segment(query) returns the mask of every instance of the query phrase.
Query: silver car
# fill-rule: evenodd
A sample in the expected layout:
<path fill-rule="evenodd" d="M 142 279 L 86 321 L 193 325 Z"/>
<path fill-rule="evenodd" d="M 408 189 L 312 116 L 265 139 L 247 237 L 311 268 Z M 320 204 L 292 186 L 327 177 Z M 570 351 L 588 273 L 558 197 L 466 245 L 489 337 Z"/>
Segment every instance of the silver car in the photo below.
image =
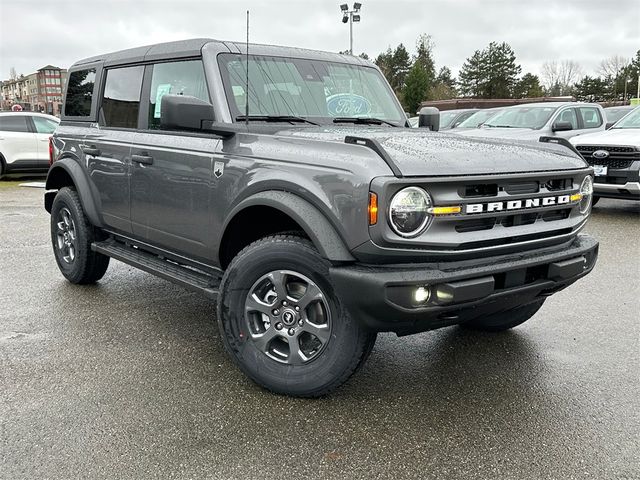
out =
<path fill-rule="evenodd" d="M 483 123 L 481 128 L 462 131 L 458 134 L 476 137 L 539 141 L 540 136 L 556 136 L 564 138 L 570 138 L 580 134 L 601 131 L 605 129 L 605 116 L 603 108 L 599 104 L 589 103 L 563 102 L 541 102 L 507 107 Z"/>

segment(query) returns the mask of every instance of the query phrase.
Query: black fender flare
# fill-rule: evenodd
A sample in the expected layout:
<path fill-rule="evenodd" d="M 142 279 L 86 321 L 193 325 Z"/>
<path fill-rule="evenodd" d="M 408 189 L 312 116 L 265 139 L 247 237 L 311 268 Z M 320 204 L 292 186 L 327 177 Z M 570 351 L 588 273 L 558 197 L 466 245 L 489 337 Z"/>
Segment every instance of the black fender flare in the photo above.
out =
<path fill-rule="evenodd" d="M 54 197 L 59 189 L 67 185 L 61 183 L 61 180 L 68 176 L 71 180 L 80 198 L 81 203 L 85 213 L 90 221 L 94 226 L 101 227 L 103 223 L 98 211 L 96 198 L 93 194 L 90 184 L 82 167 L 73 158 L 64 158 L 56 161 L 48 171 L 45 187 L 46 191 L 45 196 L 45 209 L 50 213 Z"/>
<path fill-rule="evenodd" d="M 356 260 L 351 254 L 345 243 L 331 223 L 321 211 L 308 201 L 292 193 L 284 191 L 263 191 L 250 196 L 243 200 L 232 209 L 225 222 L 222 231 L 226 232 L 227 227 L 236 215 L 245 209 L 252 206 L 266 206 L 274 208 L 291 217 L 304 231 L 323 257 L 331 261 L 340 262 L 352 262 Z"/>

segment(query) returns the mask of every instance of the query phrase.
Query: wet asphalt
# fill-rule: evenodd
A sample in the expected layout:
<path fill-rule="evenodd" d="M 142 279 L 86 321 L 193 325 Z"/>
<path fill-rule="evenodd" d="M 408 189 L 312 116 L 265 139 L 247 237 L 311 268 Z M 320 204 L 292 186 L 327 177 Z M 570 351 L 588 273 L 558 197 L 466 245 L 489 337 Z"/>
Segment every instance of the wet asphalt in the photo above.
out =
<path fill-rule="evenodd" d="M 366 366 L 332 396 L 317 400 L 300 400 L 270 394 L 253 385 L 236 369 L 223 350 L 215 324 L 214 305 L 199 296 L 115 261 L 97 286 L 82 287 L 68 284 L 58 271 L 50 249 L 48 215 L 42 208 L 42 190 L 18 187 L 16 182 L 0 182 L 0 479 L 150 478 L 281 479 L 315 478 L 528 479 L 640 479 L 640 203 L 601 200 L 586 230 L 601 241 L 600 259 L 593 273 L 550 299 L 531 321 L 503 335 L 470 333 L 454 327 L 403 338 L 382 334 Z"/>

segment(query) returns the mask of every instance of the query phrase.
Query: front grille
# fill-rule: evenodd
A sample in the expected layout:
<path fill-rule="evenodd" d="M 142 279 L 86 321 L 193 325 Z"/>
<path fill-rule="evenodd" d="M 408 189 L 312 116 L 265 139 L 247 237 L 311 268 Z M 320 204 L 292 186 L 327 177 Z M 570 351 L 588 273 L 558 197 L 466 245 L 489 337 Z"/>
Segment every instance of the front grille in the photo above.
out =
<path fill-rule="evenodd" d="M 495 175 L 492 179 L 480 178 L 469 179 L 462 177 L 426 181 L 424 187 L 431 195 L 434 206 L 461 205 L 461 213 L 436 216 L 427 230 L 419 237 L 402 241 L 437 251 L 464 251 L 482 248 L 507 250 L 520 243 L 528 243 L 527 248 L 534 248 L 538 241 L 555 241 L 569 235 L 584 223 L 585 216 L 579 213 L 576 201 L 569 198 L 579 190 L 581 182 L 588 171 L 585 167 L 584 171 L 576 171 L 533 173 L 528 175 Z"/>
<path fill-rule="evenodd" d="M 630 167 L 633 161 L 640 160 L 640 151 L 632 146 L 608 146 L 586 145 L 578 145 L 576 148 L 587 162 L 590 166 L 597 165 L 602 165 L 612 169 L 625 169 Z M 592 153 L 599 150 L 609 152 L 609 157 L 602 159 L 594 158 Z"/>

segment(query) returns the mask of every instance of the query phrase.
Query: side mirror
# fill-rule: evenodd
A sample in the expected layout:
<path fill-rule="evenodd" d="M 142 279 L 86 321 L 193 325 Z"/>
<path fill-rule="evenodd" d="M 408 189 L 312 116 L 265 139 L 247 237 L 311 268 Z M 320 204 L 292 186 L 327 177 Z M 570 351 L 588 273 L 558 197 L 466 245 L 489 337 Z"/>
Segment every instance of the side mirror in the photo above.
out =
<path fill-rule="evenodd" d="M 607 122 L 605 126 L 606 131 L 607 130 L 611 128 L 615 123 L 616 122 Z"/>
<path fill-rule="evenodd" d="M 192 96 L 183 95 L 165 94 L 161 100 L 161 114 L 160 123 L 162 129 L 175 130 L 206 131 L 227 138 L 232 136 L 236 133 L 231 125 L 218 123 L 214 121 L 215 116 L 213 105 L 207 102 Z"/>
<path fill-rule="evenodd" d="M 432 131 L 438 131 L 440 124 L 440 114 L 438 109 L 434 107 L 423 107 L 419 112 L 418 127 L 423 128 L 427 128 Z"/>
<path fill-rule="evenodd" d="M 570 122 L 558 121 L 559 122 L 555 122 L 552 126 L 552 130 L 553 132 L 564 131 L 568 131 L 573 129 L 573 127 L 571 123 Z"/>

